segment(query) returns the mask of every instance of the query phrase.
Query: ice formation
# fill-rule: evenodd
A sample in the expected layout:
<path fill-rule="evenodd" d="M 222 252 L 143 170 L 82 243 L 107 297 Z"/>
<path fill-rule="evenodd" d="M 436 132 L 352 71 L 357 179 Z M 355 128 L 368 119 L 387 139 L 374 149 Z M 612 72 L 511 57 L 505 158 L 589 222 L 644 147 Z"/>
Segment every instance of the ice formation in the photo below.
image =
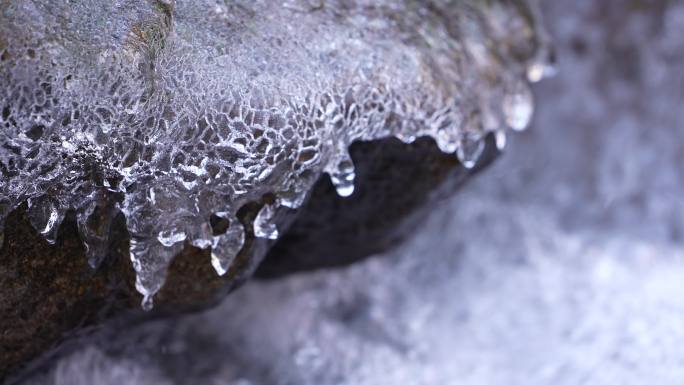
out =
<path fill-rule="evenodd" d="M 152 307 L 152 297 L 162 287 L 167 267 L 186 242 L 201 248 L 212 248 L 211 264 L 223 275 L 243 245 L 246 231 L 235 215 L 244 204 L 273 197 L 254 220 L 254 235 L 274 240 L 279 232 L 273 219 L 280 207 L 298 208 L 317 179 L 327 172 L 342 197 L 353 193 L 354 166 L 347 149 L 352 142 L 394 137 L 408 143 L 421 136 L 433 137 L 442 152 L 455 153 L 466 167 L 474 166 L 482 150 L 484 135 L 496 132 L 497 146 L 505 145 L 505 129 L 524 130 L 534 107 L 527 82 L 541 79 L 549 71 L 547 35 L 540 27 L 535 0 L 488 1 L 468 0 L 397 1 L 393 0 L 319 1 L 101 0 L 85 3 L 46 0 L 1 2 L 0 6 L 0 175 L 0 220 L 25 201 L 32 225 L 52 243 L 67 210 L 73 210 L 92 265 L 96 267 L 104 256 L 110 224 L 118 211 L 124 213 L 130 237 L 130 254 L 145 309 Z M 224 234 L 214 234 L 209 219 L 214 214 L 230 223 Z"/>

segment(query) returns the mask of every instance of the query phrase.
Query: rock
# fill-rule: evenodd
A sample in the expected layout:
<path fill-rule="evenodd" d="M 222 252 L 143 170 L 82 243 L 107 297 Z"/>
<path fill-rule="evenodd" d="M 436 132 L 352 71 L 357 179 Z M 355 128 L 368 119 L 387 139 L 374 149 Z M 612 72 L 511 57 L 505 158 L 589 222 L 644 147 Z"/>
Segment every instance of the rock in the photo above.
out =
<path fill-rule="evenodd" d="M 396 140 L 354 143 L 350 150 L 357 168 L 356 193 L 347 199 L 335 194 L 333 185 L 322 180 L 315 186 L 311 197 L 298 214 L 291 228 L 275 244 L 257 271 L 257 276 L 264 278 L 273 278 L 294 272 L 347 265 L 395 246 L 416 232 L 427 212 L 443 198 L 454 193 L 472 174 L 486 167 L 498 153 L 494 138 L 490 137 L 485 151 L 476 168 L 471 170 L 461 166 L 456 158 L 437 150 L 433 141 L 423 138 L 409 145 Z"/>
<path fill-rule="evenodd" d="M 298 270 L 348 263 L 378 251 L 406 236 L 420 215 L 414 212 L 439 190 L 450 191 L 505 143 L 506 131 L 525 129 L 534 104 L 526 81 L 536 81 L 549 71 L 547 38 L 536 19 L 537 11 L 524 1 L 491 3 L 329 1 L 318 7 L 299 1 L 147 1 L 113 2 L 7 1 L 0 4 L 0 78 L 7 87 L 0 88 L 0 234 L 5 221 L 5 244 L 0 252 L 1 372 L 9 374 L 63 337 L 115 318 L 128 322 L 210 306 L 250 276 L 279 236 L 284 234 L 261 271 L 261 276 L 275 276 Z M 298 218 L 295 212 L 311 196 L 307 209 Z M 150 313 L 134 309 L 141 293 L 142 307 Z"/>
<path fill-rule="evenodd" d="M 94 332 L 105 323 L 128 324 L 152 318 L 177 314 L 209 306 L 237 287 L 251 275 L 273 243 L 258 239 L 249 233 L 242 251 L 230 272 L 222 277 L 216 274 L 208 262 L 209 251 L 196 248 L 187 243 L 171 264 L 165 285 L 158 294 L 154 312 L 144 312 L 139 308 L 140 295 L 135 288 L 135 273 L 128 258 L 129 238 L 122 215 L 117 218 L 108 248 L 109 253 L 97 270 L 91 268 L 74 218 L 68 214 L 53 246 L 44 240 L 28 222 L 24 205 L 8 216 L 5 243 L 0 253 L 0 298 L 0 373 L 7 375 L 18 371 L 38 368 L 55 354 L 65 351 L 64 343 Z M 441 194 L 450 193 L 476 171 L 463 168 L 455 157 L 443 154 L 430 140 L 419 140 L 409 146 L 393 140 L 357 144 L 352 147 L 352 154 L 358 170 L 357 193 L 347 200 L 339 197 L 329 179 L 323 177 L 314 188 L 311 198 L 299 213 L 291 213 L 289 229 L 271 250 L 260 272 L 260 276 L 280 276 L 291 272 L 347 264 L 397 244 L 422 217 L 421 212 L 431 207 Z M 241 212 L 244 223 L 252 221 L 260 206 L 254 205 Z M 391 176 L 386 173 L 388 164 L 401 165 Z M 487 153 L 493 156 L 497 151 L 490 141 Z M 308 250 L 307 253 L 296 253 L 292 250 Z M 406 194 L 396 193 L 407 187 Z"/>

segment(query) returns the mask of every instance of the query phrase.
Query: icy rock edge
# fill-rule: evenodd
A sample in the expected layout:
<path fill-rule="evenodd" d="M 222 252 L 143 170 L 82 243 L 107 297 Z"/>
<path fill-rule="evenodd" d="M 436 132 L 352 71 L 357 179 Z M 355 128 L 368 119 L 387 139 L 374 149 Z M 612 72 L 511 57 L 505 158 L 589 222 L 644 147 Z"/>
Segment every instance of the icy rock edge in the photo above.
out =
<path fill-rule="evenodd" d="M 254 236 L 275 240 L 279 233 L 274 219 L 280 207 L 296 209 L 305 201 L 307 193 L 322 174 L 327 172 L 341 197 L 353 194 L 355 171 L 348 149 L 352 142 L 394 137 L 408 143 L 423 135 L 433 138 L 442 152 L 454 153 L 465 167 L 473 167 L 482 153 L 484 136 L 494 132 L 498 148 L 504 148 L 508 130 L 525 130 L 532 116 L 533 102 L 529 85 L 552 72 L 548 38 L 539 21 L 539 10 L 534 1 L 401 1 L 391 0 L 325 1 L 315 6 L 309 1 L 96 1 L 81 5 L 49 0 L 27 2 L 15 0 L 0 3 L 0 176 L 0 242 L 4 218 L 25 201 L 32 226 L 52 243 L 67 210 L 73 210 L 93 269 L 105 258 L 112 218 L 122 211 L 130 234 L 130 257 L 137 275 L 136 288 L 143 296 L 143 308 L 151 310 L 155 293 L 162 287 L 168 266 L 186 242 L 200 248 L 211 248 L 211 263 L 218 274 L 225 275 L 244 243 L 246 231 L 235 215 L 244 204 L 272 196 L 254 220 Z M 213 215 L 229 224 L 224 233 L 216 233 L 209 223 Z"/>

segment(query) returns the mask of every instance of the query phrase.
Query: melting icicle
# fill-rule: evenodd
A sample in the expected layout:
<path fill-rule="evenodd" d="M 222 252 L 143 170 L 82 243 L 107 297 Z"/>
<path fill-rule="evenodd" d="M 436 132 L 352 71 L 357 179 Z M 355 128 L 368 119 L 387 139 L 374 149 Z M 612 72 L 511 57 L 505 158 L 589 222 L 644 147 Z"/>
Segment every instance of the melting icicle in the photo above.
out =
<path fill-rule="evenodd" d="M 144 310 L 151 310 L 153 305 L 153 297 L 161 288 L 165 280 L 166 272 L 174 256 L 178 254 L 182 249 L 182 243 L 175 243 L 172 247 L 167 247 L 163 245 L 154 238 L 143 237 L 132 234 L 130 242 L 130 257 L 134 268 L 136 272 L 136 289 L 144 296 L 141 304 Z"/>
<path fill-rule="evenodd" d="M 254 221 L 253 227 L 255 236 L 260 238 L 264 238 L 273 240 L 277 239 L 279 235 L 277 227 L 274 220 L 276 209 L 274 204 L 265 204 L 261 209 L 257 215 Z"/>
<path fill-rule="evenodd" d="M 218 275 L 223 276 L 227 272 L 233 261 L 244 245 L 245 235 L 244 228 L 240 222 L 236 220 L 231 220 L 226 233 L 214 237 L 213 240 L 211 256 L 211 263 Z"/>
<path fill-rule="evenodd" d="M 54 201 L 46 196 L 41 196 L 43 197 L 28 199 L 28 205 L 29 209 L 28 213 L 29 219 L 33 227 L 51 244 L 55 244 L 59 226 L 64 218 L 64 210 Z"/>
<path fill-rule="evenodd" d="M 484 149 L 484 141 L 478 135 L 472 134 L 464 134 L 460 141 L 460 144 L 457 149 L 456 152 L 458 159 L 465 168 L 470 169 L 476 165 Z"/>
<path fill-rule="evenodd" d="M 106 256 L 109 239 L 109 233 L 112 221 L 115 215 L 112 207 L 100 207 L 93 203 L 78 211 L 76 217 L 79 234 L 85 246 L 89 265 L 95 270 Z"/>
<path fill-rule="evenodd" d="M 352 195 L 354 191 L 355 170 L 353 162 L 347 150 L 342 150 L 341 155 L 336 164 L 332 169 L 328 171 L 332 182 L 336 189 L 337 194 L 342 197 L 348 197 Z"/>
<path fill-rule="evenodd" d="M 444 129 L 439 131 L 437 136 L 435 139 L 436 142 L 441 151 L 445 153 L 452 153 L 457 150 L 459 145 L 453 132 Z"/>
<path fill-rule="evenodd" d="M 509 127 L 517 131 L 522 131 L 527 128 L 531 120 L 534 108 L 533 97 L 531 91 L 527 85 L 521 83 L 516 85 L 513 90 L 505 95 L 503 99 L 503 104 L 502 108 L 506 123 Z"/>

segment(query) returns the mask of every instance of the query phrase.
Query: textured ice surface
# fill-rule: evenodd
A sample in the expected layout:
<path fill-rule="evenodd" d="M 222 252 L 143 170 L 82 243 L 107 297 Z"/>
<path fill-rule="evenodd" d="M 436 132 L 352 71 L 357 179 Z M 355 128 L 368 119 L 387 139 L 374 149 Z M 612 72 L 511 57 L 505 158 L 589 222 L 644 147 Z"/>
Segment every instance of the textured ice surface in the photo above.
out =
<path fill-rule="evenodd" d="M 219 274 L 224 274 L 243 244 L 244 228 L 213 236 L 209 223 L 210 215 L 221 215 L 234 227 L 242 226 L 235 214 L 245 204 L 273 193 L 276 202 L 262 210 L 255 224 L 255 236 L 273 239 L 279 234 L 272 219 L 280 206 L 297 208 L 321 173 L 328 173 L 341 196 L 353 194 L 354 167 L 347 150 L 351 142 L 395 136 L 408 143 L 420 136 L 432 136 L 443 151 L 456 154 L 467 168 L 474 166 L 482 150 L 482 139 L 486 133 L 527 127 L 533 106 L 527 80 L 539 80 L 547 68 L 547 38 L 536 20 L 537 10 L 526 1 L 454 1 L 338 0 L 314 2 L 306 0 L 219 1 L 101 0 L 80 3 L 48 0 L 18 1 L 0 1 L 0 166 L 0 220 L 20 204 L 27 201 L 31 223 L 51 242 L 67 210 L 75 210 L 93 267 L 99 264 L 112 218 L 119 209 L 124 214 L 131 239 L 130 255 L 137 274 L 136 288 L 145 296 L 145 308 L 162 285 L 167 266 L 186 241 L 200 248 L 213 247 L 212 262 Z"/>
<path fill-rule="evenodd" d="M 121 372 L 131 372 L 129 384 L 229 384 L 233 385 L 314 384 L 394 385 L 399 384 L 479 385 L 680 384 L 684 381 L 684 159 L 684 76 L 684 5 L 680 2 L 633 2 L 580 0 L 547 2 L 547 16 L 559 50 L 559 75 L 535 88 L 540 105 L 531 131 L 513 137 L 509 152 L 489 170 L 443 206 L 404 248 L 348 269 L 301 275 L 269 283 L 251 282 L 215 310 L 172 323 L 164 322 L 127 331 L 122 338 L 125 348 L 91 347 L 59 362 L 48 377 L 34 383 L 39 384 L 116 384 Z"/>

